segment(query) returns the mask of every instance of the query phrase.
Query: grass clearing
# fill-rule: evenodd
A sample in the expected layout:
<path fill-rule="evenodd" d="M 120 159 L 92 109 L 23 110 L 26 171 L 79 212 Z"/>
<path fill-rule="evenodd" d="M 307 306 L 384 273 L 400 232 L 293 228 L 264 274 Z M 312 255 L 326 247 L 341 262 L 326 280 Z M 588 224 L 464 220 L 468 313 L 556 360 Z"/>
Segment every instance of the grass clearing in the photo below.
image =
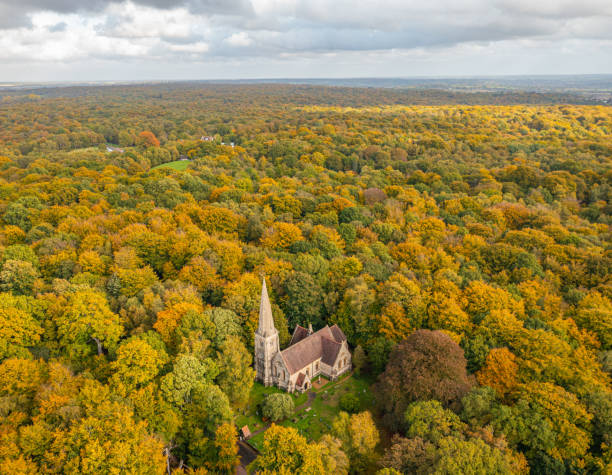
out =
<path fill-rule="evenodd" d="M 285 391 L 275 387 L 266 387 L 260 383 L 255 382 L 251 390 L 247 406 L 240 412 L 236 415 L 235 422 L 239 429 L 248 424 L 249 429 L 252 433 L 260 429 L 266 425 L 259 413 L 259 408 L 266 395 L 277 393 L 285 393 Z M 307 401 L 308 396 L 305 392 L 304 394 L 291 394 L 295 407 L 299 406 Z M 256 435 L 253 439 L 257 437 Z"/>
<path fill-rule="evenodd" d="M 280 425 L 296 428 L 300 433 L 310 441 L 318 441 L 322 435 L 330 432 L 333 420 L 341 410 L 339 406 L 340 397 L 347 393 L 353 393 L 359 399 L 360 411 L 370 408 L 373 402 L 373 395 L 369 389 L 374 380 L 368 377 L 346 374 L 337 381 L 330 381 L 317 390 L 313 389 L 309 390 L 316 393 L 316 397 L 309 408 L 302 408 L 296 411 L 292 417 L 281 422 Z M 240 427 L 248 425 L 252 433 L 266 426 L 258 412 L 259 406 L 267 394 L 278 393 L 283 391 L 274 387 L 265 387 L 259 383 L 255 383 L 250 394 L 249 403 L 243 414 L 239 414 L 236 418 L 236 424 Z M 249 439 L 250 443 L 258 449 L 262 446 L 265 430 Z M 308 392 L 306 393 L 292 395 L 296 408 L 308 401 Z"/>
<path fill-rule="evenodd" d="M 159 165 L 152 168 L 152 170 L 164 168 L 170 168 L 179 171 L 184 171 L 187 169 L 190 162 L 189 160 L 179 160 L 171 162 L 170 162 Z"/>

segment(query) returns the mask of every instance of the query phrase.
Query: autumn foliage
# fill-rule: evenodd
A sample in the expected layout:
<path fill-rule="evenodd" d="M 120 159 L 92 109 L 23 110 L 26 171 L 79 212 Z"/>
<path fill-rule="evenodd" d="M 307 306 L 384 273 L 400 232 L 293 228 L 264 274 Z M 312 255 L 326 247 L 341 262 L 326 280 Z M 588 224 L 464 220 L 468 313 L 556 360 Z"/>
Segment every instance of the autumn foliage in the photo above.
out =
<path fill-rule="evenodd" d="M 405 341 L 401 342 L 391 354 L 385 372 L 380 376 L 379 391 L 379 399 L 383 408 L 388 414 L 387 420 L 392 428 L 400 425 L 407 406 L 413 401 L 435 399 L 449 407 L 458 408 L 462 397 L 467 393 L 473 383 L 467 373 L 463 350 L 445 334 L 441 331 L 419 330 L 411 334 Z"/>
<path fill-rule="evenodd" d="M 252 356 L 262 276 L 266 276 L 281 347 L 288 344 L 295 325 L 340 325 L 354 353 L 355 378 L 369 385 L 342 402 L 352 414 L 340 413 L 340 398 L 316 399 L 337 412 L 312 440 L 293 428 L 274 425 L 259 437 L 261 452 L 254 467 L 262 473 L 442 473 L 608 473 L 612 468 L 612 286 L 612 233 L 612 110 L 589 99 L 564 94 L 455 92 L 283 85 L 184 84 L 49 88 L 37 90 L 38 100 L 27 99 L 28 91 L 0 89 L 0 470 L 9 473 L 160 473 L 164 472 L 233 473 L 237 463 L 235 422 L 254 406 Z M 376 395 L 378 406 L 365 408 Z"/>
<path fill-rule="evenodd" d="M 145 146 L 152 147 L 157 147 L 161 146 L 159 141 L 153 132 L 149 131 L 144 131 L 139 134 L 139 142 Z"/>

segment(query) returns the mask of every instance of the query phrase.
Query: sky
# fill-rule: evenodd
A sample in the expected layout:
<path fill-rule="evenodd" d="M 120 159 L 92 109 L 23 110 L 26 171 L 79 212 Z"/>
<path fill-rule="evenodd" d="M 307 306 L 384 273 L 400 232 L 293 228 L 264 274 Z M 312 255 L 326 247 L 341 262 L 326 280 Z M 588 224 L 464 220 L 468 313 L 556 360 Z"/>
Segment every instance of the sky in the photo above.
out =
<path fill-rule="evenodd" d="M 426 77 L 556 74 L 612 74 L 612 0 L 225 0 L 0 0 L 0 82 L 227 79 L 267 78 Z"/>

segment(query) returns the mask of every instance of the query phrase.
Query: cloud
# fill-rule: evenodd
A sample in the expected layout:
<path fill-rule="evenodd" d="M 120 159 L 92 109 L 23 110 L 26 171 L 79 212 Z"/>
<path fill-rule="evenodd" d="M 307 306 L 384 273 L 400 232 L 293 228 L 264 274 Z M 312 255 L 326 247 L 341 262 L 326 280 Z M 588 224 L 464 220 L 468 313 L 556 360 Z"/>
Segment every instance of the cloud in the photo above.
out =
<path fill-rule="evenodd" d="M 171 44 L 167 47 L 170 51 L 184 53 L 188 53 L 199 54 L 206 53 L 209 49 L 209 45 L 204 42 L 196 42 L 198 43 L 180 44 Z"/>
<path fill-rule="evenodd" d="M 253 42 L 246 32 L 241 32 L 237 33 L 234 33 L 230 36 L 223 41 L 233 47 L 245 47 L 250 46 Z"/>
<path fill-rule="evenodd" d="M 54 33 L 61 32 L 65 31 L 67 27 L 67 23 L 62 21 L 54 25 L 48 27 L 49 32 Z"/>
<path fill-rule="evenodd" d="M 461 54 L 468 62 L 473 55 L 482 55 L 499 68 L 504 54 L 512 55 L 521 49 L 542 61 L 548 54 L 560 61 L 568 55 L 581 56 L 581 67 L 590 59 L 594 69 L 602 69 L 601 60 L 594 52 L 605 50 L 612 41 L 612 0 L 484 0 L 359 0 L 133 0 L 129 1 L 79 0 L 0 0 L 0 66 L 10 64 L 15 71 L 23 64 L 61 62 L 65 64 L 83 64 L 98 61 L 136 61 L 141 65 L 180 62 L 198 64 L 224 63 L 228 65 L 251 64 L 271 64 L 305 61 L 340 68 L 343 59 L 351 63 L 360 54 L 364 65 L 377 63 L 380 73 L 384 73 L 377 58 L 389 58 L 389 70 L 395 70 L 404 60 L 406 71 L 429 56 L 454 65 L 452 54 Z M 530 59 L 517 56 L 519 65 L 531 64 Z M 612 68 L 609 58 L 603 65 Z"/>
<path fill-rule="evenodd" d="M 125 4 L 125 0 L 0 0 L 0 29 L 7 29 L 31 25 L 30 16 L 38 12 L 52 12 L 66 14 L 74 13 L 87 15 L 99 13 L 112 6 Z M 160 10 L 169 10 L 181 8 L 196 14 L 211 15 L 249 15 L 253 12 L 250 0 L 132 0 L 135 4 L 145 7 L 150 7 Z"/>
<path fill-rule="evenodd" d="M 201 26 L 201 21 L 196 17 L 183 8 L 168 10 L 161 10 L 128 3 L 123 5 L 113 4 L 107 8 L 104 23 L 97 26 L 97 33 L 103 36 L 129 38 L 162 38 L 166 39 L 189 38 L 192 34 L 193 30 Z"/>

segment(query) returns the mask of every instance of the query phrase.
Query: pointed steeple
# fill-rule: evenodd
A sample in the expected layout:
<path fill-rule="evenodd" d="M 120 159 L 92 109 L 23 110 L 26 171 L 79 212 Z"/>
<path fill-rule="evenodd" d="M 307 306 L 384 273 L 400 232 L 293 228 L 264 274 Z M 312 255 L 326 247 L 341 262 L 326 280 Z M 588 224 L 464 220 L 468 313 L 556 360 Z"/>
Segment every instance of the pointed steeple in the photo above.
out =
<path fill-rule="evenodd" d="M 267 290 L 265 278 L 263 278 L 261 298 L 260 304 L 259 319 L 259 325 L 257 331 L 258 334 L 262 336 L 268 336 L 276 333 L 276 328 L 275 330 L 271 307 Z"/>

